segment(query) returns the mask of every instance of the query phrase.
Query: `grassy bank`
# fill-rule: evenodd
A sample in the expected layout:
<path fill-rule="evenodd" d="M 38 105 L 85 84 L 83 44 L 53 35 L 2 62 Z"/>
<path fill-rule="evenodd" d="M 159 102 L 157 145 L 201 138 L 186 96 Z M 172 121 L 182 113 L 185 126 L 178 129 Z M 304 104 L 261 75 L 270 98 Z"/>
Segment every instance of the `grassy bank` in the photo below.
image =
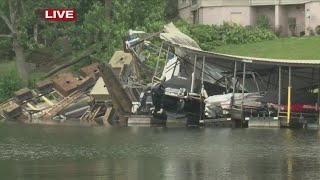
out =
<path fill-rule="evenodd" d="M 217 47 L 215 51 L 221 53 L 236 55 L 256 57 L 267 58 L 283 59 L 312 60 L 320 60 L 320 55 L 319 51 L 320 43 L 320 37 L 298 37 L 294 38 L 280 38 L 273 40 L 254 43 L 247 44 L 233 45 L 228 45 Z"/>
<path fill-rule="evenodd" d="M 16 71 L 16 66 L 14 61 L 5 61 L 1 63 L 0 64 L 0 76 L 2 76 L 9 73 L 11 71 Z"/>
<path fill-rule="evenodd" d="M 0 103 L 6 100 L 12 96 L 14 91 L 15 91 L 21 88 L 22 87 L 19 79 L 17 70 L 14 61 L 10 61 L 6 62 L 0 63 Z"/>
<path fill-rule="evenodd" d="M 0 103 L 5 101 L 13 96 L 13 92 L 18 90 L 23 87 L 19 78 L 15 63 L 15 61 L 9 61 L 7 62 L 0 63 Z M 29 88 L 33 88 L 35 84 L 40 78 L 43 74 L 42 72 L 38 72 L 36 73 L 31 73 L 29 77 Z"/>

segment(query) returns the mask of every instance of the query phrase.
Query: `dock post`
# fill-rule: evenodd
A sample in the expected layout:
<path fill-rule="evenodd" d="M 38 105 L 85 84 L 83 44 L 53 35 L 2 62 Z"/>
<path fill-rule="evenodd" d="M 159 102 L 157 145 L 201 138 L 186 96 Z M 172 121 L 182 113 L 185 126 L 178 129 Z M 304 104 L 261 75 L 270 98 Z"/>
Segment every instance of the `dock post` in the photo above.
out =
<path fill-rule="evenodd" d="M 320 68 L 318 68 L 318 84 L 317 89 L 318 91 L 317 95 L 318 93 L 317 100 L 317 105 L 318 119 L 318 127 L 320 127 L 320 113 L 319 109 L 320 95 L 320 89 L 319 91 L 320 87 Z"/>
<path fill-rule="evenodd" d="M 194 69 L 192 75 L 191 89 L 191 93 L 194 93 L 195 79 L 196 75 L 195 75 L 197 64 L 197 55 L 195 55 L 194 64 Z"/>
<path fill-rule="evenodd" d="M 204 114 L 203 111 L 204 111 L 202 107 L 203 107 L 203 100 L 202 100 L 205 88 L 204 90 L 204 79 L 205 63 L 206 58 L 204 55 L 203 57 L 202 71 L 201 74 L 202 72 L 201 77 L 201 85 L 200 100 L 200 120 L 202 120 L 202 115 Z"/>
<path fill-rule="evenodd" d="M 231 100 L 231 109 L 233 109 L 234 102 L 234 98 L 236 86 L 236 80 L 237 66 L 237 62 L 236 60 L 234 66 L 234 70 L 233 81 L 234 79 L 233 84 L 233 90 Z"/>
<path fill-rule="evenodd" d="M 279 77 L 278 81 L 279 85 L 278 83 L 278 114 L 277 116 L 279 117 L 281 109 L 281 97 L 282 83 L 282 68 L 283 67 L 279 66 L 279 72 L 278 79 Z"/>
<path fill-rule="evenodd" d="M 288 106 L 287 111 L 287 122 L 288 126 L 290 124 L 291 112 L 291 87 L 292 89 L 291 85 L 292 87 L 291 82 L 291 66 L 289 66 L 289 75 L 288 90 L 288 101 L 287 108 Z"/>
<path fill-rule="evenodd" d="M 241 113 L 243 116 L 243 111 L 244 97 L 244 92 L 245 84 L 246 70 L 246 63 L 243 63 L 243 75 L 242 90 L 242 94 L 241 109 Z"/>

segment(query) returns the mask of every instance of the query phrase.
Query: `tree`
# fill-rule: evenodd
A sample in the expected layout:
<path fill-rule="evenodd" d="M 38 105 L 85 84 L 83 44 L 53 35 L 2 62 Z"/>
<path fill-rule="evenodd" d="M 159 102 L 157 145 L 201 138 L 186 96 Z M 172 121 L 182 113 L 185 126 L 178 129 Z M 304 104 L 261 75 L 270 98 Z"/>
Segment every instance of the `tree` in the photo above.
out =
<path fill-rule="evenodd" d="M 28 53 L 35 49 L 43 46 L 38 43 L 38 40 L 43 40 L 44 46 L 51 47 L 58 51 L 61 45 L 57 40 L 62 37 L 65 37 L 71 41 L 73 50 L 82 50 L 93 44 L 97 44 L 97 51 L 98 57 L 105 59 L 109 59 L 115 50 L 122 47 L 122 36 L 126 35 L 129 29 L 143 30 L 149 32 L 154 32 L 160 30 L 165 23 L 166 17 L 166 7 L 169 0 L 165 1 L 161 0 L 93 0 L 70 0 L 66 1 L 48 0 L 39 0 L 35 1 L 29 0 L 2 0 L 0 3 L 0 13 L 1 19 L 5 22 L 7 30 L 3 31 L 0 25 L 1 37 L 10 39 L 12 47 L 15 53 L 19 75 L 24 85 L 28 85 L 28 70 L 26 66 L 26 58 Z M 42 21 L 35 12 L 44 8 L 73 8 L 77 9 L 77 22 L 52 22 Z M 100 51 L 101 47 L 106 47 L 106 50 Z M 5 43 L 3 40 L 0 45 Z"/>
<path fill-rule="evenodd" d="M 111 8 L 112 0 L 105 0 L 105 11 L 106 17 L 110 19 L 111 17 Z"/>
<path fill-rule="evenodd" d="M 21 9 L 22 1 L 20 0 L 7 0 L 9 1 L 4 3 L 3 2 L 2 7 L 6 7 L 7 6 L 9 11 L 7 14 L 2 10 L 0 8 L 0 16 L 1 18 L 5 23 L 10 31 L 10 33 L 8 34 L 1 34 L 0 37 L 9 38 L 13 39 L 12 40 L 12 46 L 14 53 L 15 51 L 17 68 L 18 70 L 20 79 L 21 79 L 23 85 L 27 86 L 28 84 L 28 71 L 26 65 L 26 60 L 23 47 L 19 42 L 18 37 L 19 39 L 19 33 L 17 25 L 17 16 L 19 12 L 22 8 Z"/>
<path fill-rule="evenodd" d="M 74 22 L 62 23 L 56 23 L 41 21 L 36 12 L 43 8 L 75 8 L 79 7 L 80 2 L 76 0 L 62 1 L 57 1 L 39 0 L 35 2 L 31 0 L 4 0 L 0 2 L 0 19 L 6 24 L 7 30 L 2 30 L 0 34 L 0 38 L 10 38 L 12 48 L 15 54 L 16 63 L 20 79 L 23 85 L 26 86 L 28 85 L 28 68 L 26 64 L 26 53 L 36 47 L 37 47 L 37 38 L 39 34 L 51 45 L 57 38 L 63 36 L 67 30 L 76 24 Z M 38 28 L 40 24 L 41 25 L 41 29 Z"/>

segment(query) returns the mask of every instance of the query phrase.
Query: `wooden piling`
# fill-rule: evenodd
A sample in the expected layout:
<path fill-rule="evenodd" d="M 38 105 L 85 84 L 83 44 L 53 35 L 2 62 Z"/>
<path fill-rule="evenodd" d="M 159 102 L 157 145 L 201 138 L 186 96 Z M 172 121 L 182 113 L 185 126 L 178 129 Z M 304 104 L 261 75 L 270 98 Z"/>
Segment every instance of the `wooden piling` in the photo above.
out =
<path fill-rule="evenodd" d="M 106 65 L 102 62 L 99 66 L 99 71 L 102 78 L 110 95 L 112 100 L 113 106 L 115 109 L 121 125 L 127 125 L 127 118 L 124 116 L 131 113 L 132 103 L 129 96 L 120 81 L 118 77 L 115 73 L 110 65 Z"/>

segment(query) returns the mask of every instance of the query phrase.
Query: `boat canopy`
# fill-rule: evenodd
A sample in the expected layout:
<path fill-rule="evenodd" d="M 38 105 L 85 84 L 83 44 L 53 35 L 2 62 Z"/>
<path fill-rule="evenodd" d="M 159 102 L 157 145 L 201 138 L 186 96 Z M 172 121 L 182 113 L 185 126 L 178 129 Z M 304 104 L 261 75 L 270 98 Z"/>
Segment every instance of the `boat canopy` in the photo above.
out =
<path fill-rule="evenodd" d="M 212 79 L 216 80 L 222 77 L 223 74 L 227 73 L 231 74 L 234 70 L 234 65 L 237 61 L 237 72 L 242 72 L 244 62 L 246 65 L 246 71 L 257 72 L 260 74 L 264 82 L 269 87 L 277 88 L 278 84 L 279 67 L 282 67 L 282 86 L 287 87 L 289 78 L 288 67 L 292 67 L 292 84 L 295 89 L 302 89 L 318 87 L 320 80 L 320 60 L 299 60 L 277 59 L 262 58 L 239 56 L 206 51 L 202 50 L 194 40 L 182 32 L 172 23 L 165 26 L 163 33 L 160 33 L 160 38 L 165 42 L 175 47 L 176 51 L 186 53 L 181 55 L 186 60 L 190 62 L 188 63 L 194 65 L 194 57 L 198 56 L 197 69 L 201 69 L 201 58 L 205 56 L 205 73 L 206 75 L 205 80 L 214 83 Z"/>

